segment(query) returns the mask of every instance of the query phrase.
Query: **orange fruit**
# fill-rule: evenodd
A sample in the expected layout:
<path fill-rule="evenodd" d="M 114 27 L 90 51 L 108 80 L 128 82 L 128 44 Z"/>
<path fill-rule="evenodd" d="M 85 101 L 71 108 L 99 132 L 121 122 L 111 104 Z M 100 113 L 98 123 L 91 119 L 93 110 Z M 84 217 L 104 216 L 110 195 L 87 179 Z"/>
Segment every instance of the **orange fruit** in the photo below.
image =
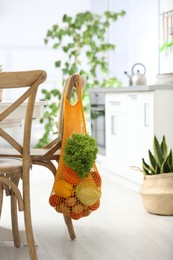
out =
<path fill-rule="evenodd" d="M 63 174 L 62 176 L 64 180 L 70 183 L 75 186 L 81 181 L 81 179 L 77 174 L 77 173 L 70 168 L 66 166 L 64 168 Z"/>
<path fill-rule="evenodd" d="M 62 201 L 60 197 L 56 194 L 52 194 L 49 199 L 49 204 L 53 207 L 55 207 L 59 205 Z"/>

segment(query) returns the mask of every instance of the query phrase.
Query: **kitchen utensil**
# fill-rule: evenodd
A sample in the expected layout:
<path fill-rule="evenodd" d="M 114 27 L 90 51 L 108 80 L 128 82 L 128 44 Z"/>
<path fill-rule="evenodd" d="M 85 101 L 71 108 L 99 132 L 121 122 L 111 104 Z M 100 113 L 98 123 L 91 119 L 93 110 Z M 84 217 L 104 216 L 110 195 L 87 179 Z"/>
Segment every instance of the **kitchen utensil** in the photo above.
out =
<path fill-rule="evenodd" d="M 129 84 L 130 86 L 145 85 L 147 84 L 147 81 L 145 76 L 146 70 L 145 66 L 141 63 L 137 63 L 133 65 L 131 70 L 132 72 L 132 74 L 131 74 L 126 71 L 124 72 L 125 74 L 129 79 Z M 142 67 L 143 73 L 141 73 L 139 68 L 136 67 Z"/>

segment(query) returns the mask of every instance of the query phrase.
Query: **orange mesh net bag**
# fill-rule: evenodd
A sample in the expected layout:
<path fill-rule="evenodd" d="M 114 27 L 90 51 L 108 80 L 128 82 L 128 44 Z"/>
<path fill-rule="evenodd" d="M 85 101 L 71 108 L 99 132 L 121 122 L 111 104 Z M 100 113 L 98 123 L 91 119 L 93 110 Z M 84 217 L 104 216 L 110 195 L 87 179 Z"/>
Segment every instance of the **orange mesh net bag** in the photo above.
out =
<path fill-rule="evenodd" d="M 82 100 L 82 78 L 78 75 L 72 75 L 67 81 L 64 90 L 60 115 L 60 121 L 59 135 L 63 134 L 62 143 L 62 148 L 57 171 L 54 183 L 49 200 L 50 205 L 55 208 L 56 211 L 76 220 L 89 215 L 93 211 L 99 208 L 100 204 L 101 190 L 101 178 L 94 160 L 91 166 L 91 162 L 95 158 L 92 152 L 85 144 L 89 144 L 96 141 L 86 133 L 86 128 Z M 74 94 L 76 93 L 77 97 L 77 101 L 72 104 L 71 97 L 75 86 L 76 88 Z M 77 171 L 76 162 L 78 162 L 78 169 Z M 73 165 L 70 168 L 69 165 Z M 82 140 L 82 142 L 78 141 Z"/>

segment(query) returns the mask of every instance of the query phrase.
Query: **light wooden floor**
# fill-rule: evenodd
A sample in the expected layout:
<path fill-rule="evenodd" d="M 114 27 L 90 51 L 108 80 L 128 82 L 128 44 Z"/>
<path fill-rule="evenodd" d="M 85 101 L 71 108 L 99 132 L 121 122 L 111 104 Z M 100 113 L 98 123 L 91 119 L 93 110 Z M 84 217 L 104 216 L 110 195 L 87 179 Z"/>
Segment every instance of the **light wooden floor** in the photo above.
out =
<path fill-rule="evenodd" d="M 138 193 L 124 186 L 118 182 L 109 180 L 105 171 L 100 171 L 102 176 L 103 184 L 101 205 L 100 209 L 90 215 L 90 216 L 74 222 L 77 238 L 74 242 L 70 240 L 61 214 L 55 212 L 53 208 L 48 205 L 48 200 L 53 181 L 53 177 L 50 172 L 42 167 L 38 167 L 34 166 L 31 174 L 32 192 L 32 204 L 33 226 L 38 245 L 37 250 L 39 260 L 125 260 L 173 260 L 173 217 L 168 217 L 152 215 L 146 212 L 143 207 L 141 199 Z M 4 242 L 0 241 L 0 260 L 29 260 L 28 252 L 26 246 L 16 249 L 11 242 Z M 8 217 L 8 201 L 6 198 L 6 206 L 3 211 L 1 225 L 6 227 L 10 227 L 10 221 Z M 23 214 L 20 213 L 20 222 L 21 230 L 23 227 Z"/>

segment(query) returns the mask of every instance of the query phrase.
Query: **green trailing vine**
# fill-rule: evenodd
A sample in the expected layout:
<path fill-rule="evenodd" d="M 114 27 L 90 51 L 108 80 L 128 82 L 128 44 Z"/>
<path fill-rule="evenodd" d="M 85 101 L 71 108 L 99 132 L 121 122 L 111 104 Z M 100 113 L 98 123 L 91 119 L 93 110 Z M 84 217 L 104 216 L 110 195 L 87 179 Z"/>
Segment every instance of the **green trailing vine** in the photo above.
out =
<path fill-rule="evenodd" d="M 56 89 L 52 89 L 51 91 L 46 91 L 48 90 L 44 89 L 43 88 L 42 93 L 44 96 L 43 101 L 46 101 L 47 105 L 42 117 L 41 116 L 40 123 L 44 123 L 44 132 L 43 136 L 39 139 L 39 141 L 36 146 L 38 148 L 44 147 L 44 146 L 50 142 L 51 138 L 51 136 L 53 136 L 57 135 L 58 121 L 58 113 L 60 106 L 60 101 L 61 95 L 60 91 Z"/>
<path fill-rule="evenodd" d="M 99 87 L 112 87 L 121 86 L 121 82 L 114 75 L 110 75 L 110 73 L 107 58 L 108 52 L 113 52 L 116 46 L 113 44 L 108 42 L 106 38 L 108 29 L 112 23 L 117 21 L 119 17 L 123 17 L 125 15 L 125 11 L 113 12 L 107 11 L 100 15 L 87 11 L 78 13 L 74 16 L 64 14 L 61 22 L 53 25 L 47 32 L 47 34 L 44 40 L 45 44 L 51 44 L 53 49 L 56 50 L 55 55 L 57 58 L 55 62 L 55 66 L 62 76 L 62 87 L 65 79 L 71 74 L 78 73 L 86 79 L 86 86 L 83 92 L 83 102 L 84 110 L 87 117 L 89 114 L 89 98 L 88 89 Z M 50 136 L 49 130 L 53 127 L 54 123 L 53 120 L 49 120 L 49 115 L 52 119 L 52 112 L 49 106 L 47 108 L 41 122 L 46 124 L 44 136 L 41 139 L 41 145 L 46 144 Z M 47 99 L 48 91 L 43 90 L 43 94 L 45 95 L 45 100 Z M 63 58 L 58 59 L 59 53 L 63 54 Z M 60 97 L 59 93 L 57 93 L 57 99 L 61 98 Z M 51 90 L 49 94 L 54 95 Z M 59 106 L 59 101 L 57 101 L 57 106 Z M 56 131 L 58 131 L 58 125 Z"/>

